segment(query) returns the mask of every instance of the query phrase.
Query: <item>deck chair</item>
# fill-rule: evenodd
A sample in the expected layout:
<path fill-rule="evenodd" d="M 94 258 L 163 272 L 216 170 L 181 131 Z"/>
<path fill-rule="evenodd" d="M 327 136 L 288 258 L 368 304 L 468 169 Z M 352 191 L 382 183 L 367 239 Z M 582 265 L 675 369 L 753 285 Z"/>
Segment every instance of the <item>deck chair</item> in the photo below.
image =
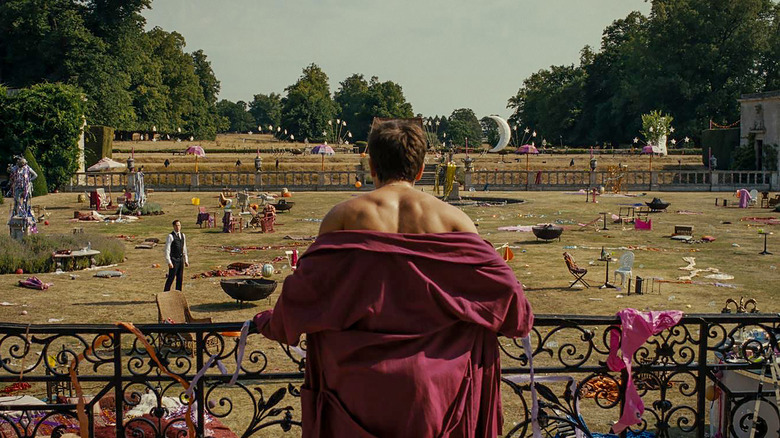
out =
<path fill-rule="evenodd" d="M 581 283 L 587 288 L 591 287 L 584 278 L 588 271 L 587 269 L 582 268 L 578 267 L 568 252 L 564 252 L 563 255 L 567 268 L 571 274 L 575 277 L 575 281 L 570 284 L 569 288 L 573 288 L 576 283 Z"/>
<path fill-rule="evenodd" d="M 184 294 L 180 291 L 176 290 L 172 290 L 167 292 L 163 292 L 156 295 L 156 301 L 158 312 L 158 322 L 163 323 L 179 324 L 186 323 L 212 323 L 212 317 L 202 318 L 194 318 L 190 310 Z M 161 346 L 165 346 L 174 351 L 186 352 L 188 355 L 195 351 L 195 341 L 191 333 L 187 332 L 181 332 L 174 334 L 163 334 L 161 342 Z"/>
<path fill-rule="evenodd" d="M 621 255 L 619 262 L 619 266 L 614 272 L 614 282 L 619 274 L 621 277 L 621 287 L 628 276 L 629 280 L 632 278 L 632 271 L 634 260 L 634 252 L 628 251 Z"/>

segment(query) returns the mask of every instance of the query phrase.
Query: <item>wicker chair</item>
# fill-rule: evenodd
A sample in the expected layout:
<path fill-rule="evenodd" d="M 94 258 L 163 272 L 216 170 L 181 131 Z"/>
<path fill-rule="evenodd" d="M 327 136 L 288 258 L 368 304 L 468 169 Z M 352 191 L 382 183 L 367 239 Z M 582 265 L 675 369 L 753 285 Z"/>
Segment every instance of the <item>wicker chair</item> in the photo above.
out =
<path fill-rule="evenodd" d="M 158 312 L 158 322 L 175 324 L 190 323 L 194 324 L 203 323 L 212 323 L 212 317 L 200 318 L 194 318 L 183 293 L 177 290 L 167 291 L 156 295 L 156 301 Z M 195 350 L 195 341 L 191 333 L 187 332 L 181 332 L 179 333 L 162 335 L 161 346 L 165 346 L 174 352 L 180 352 L 188 354 L 192 354 Z"/>

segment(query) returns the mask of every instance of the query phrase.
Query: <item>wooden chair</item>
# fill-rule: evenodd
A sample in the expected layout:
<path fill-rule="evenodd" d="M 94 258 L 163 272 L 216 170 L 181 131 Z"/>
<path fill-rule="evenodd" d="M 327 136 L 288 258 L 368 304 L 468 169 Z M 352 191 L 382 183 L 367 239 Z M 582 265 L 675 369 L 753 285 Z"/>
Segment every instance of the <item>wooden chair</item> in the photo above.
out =
<path fill-rule="evenodd" d="M 215 228 L 215 220 L 214 213 L 207 212 L 205 207 L 199 207 L 199 212 L 197 218 L 196 224 L 202 229 L 205 223 L 206 228 Z"/>
<path fill-rule="evenodd" d="M 577 266 L 577 265 L 568 252 L 564 252 L 563 255 L 567 268 L 571 274 L 575 277 L 575 281 L 570 284 L 569 288 L 573 288 L 576 283 L 581 283 L 587 288 L 591 287 L 584 278 L 588 271 L 587 269 L 581 268 Z"/>
<path fill-rule="evenodd" d="M 156 295 L 156 301 L 158 312 L 158 322 L 162 323 L 179 324 L 187 323 L 188 324 L 209 323 L 213 322 L 211 317 L 201 318 L 195 318 L 191 312 L 185 297 L 181 291 L 176 290 L 172 290 L 167 292 L 163 292 Z M 190 332 L 181 332 L 174 334 L 163 334 L 161 342 L 161 346 L 165 346 L 174 351 L 183 352 L 190 354 L 195 351 L 195 340 Z"/>

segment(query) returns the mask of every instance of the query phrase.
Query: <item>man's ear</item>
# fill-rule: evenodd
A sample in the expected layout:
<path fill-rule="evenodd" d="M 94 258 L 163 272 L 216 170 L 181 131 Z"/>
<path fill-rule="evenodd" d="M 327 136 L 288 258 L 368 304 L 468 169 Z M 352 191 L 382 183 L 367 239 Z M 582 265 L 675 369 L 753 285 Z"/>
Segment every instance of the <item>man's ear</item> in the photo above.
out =
<path fill-rule="evenodd" d="M 423 165 L 420 169 L 414 180 L 415 182 L 419 181 L 422 177 L 424 170 L 425 166 Z"/>

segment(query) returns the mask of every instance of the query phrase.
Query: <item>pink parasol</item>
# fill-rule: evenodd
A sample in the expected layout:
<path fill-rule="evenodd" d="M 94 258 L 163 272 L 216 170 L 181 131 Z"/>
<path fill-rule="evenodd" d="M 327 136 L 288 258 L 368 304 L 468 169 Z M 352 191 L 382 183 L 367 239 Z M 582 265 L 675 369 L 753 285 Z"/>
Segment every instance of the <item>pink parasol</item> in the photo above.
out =
<path fill-rule="evenodd" d="M 642 154 L 647 154 L 650 156 L 649 165 L 649 171 L 652 172 L 652 159 L 655 152 L 653 146 L 651 145 L 647 145 L 642 148 L 641 153 Z"/>
<path fill-rule="evenodd" d="M 520 154 L 526 154 L 526 171 L 530 170 L 529 169 L 529 155 L 532 154 L 538 154 L 539 152 L 535 145 L 531 144 L 527 144 L 518 148 L 515 153 Z"/>
<path fill-rule="evenodd" d="M 185 154 L 190 154 L 195 155 L 195 172 L 198 173 L 198 159 L 201 157 L 205 158 L 206 155 L 204 150 L 201 146 L 197 145 L 191 145 L 185 150 Z"/>
<path fill-rule="evenodd" d="M 320 154 L 322 158 L 321 168 L 324 172 L 324 157 L 327 155 L 335 155 L 333 148 L 326 144 L 321 144 L 314 147 L 311 152 L 313 154 Z"/>

